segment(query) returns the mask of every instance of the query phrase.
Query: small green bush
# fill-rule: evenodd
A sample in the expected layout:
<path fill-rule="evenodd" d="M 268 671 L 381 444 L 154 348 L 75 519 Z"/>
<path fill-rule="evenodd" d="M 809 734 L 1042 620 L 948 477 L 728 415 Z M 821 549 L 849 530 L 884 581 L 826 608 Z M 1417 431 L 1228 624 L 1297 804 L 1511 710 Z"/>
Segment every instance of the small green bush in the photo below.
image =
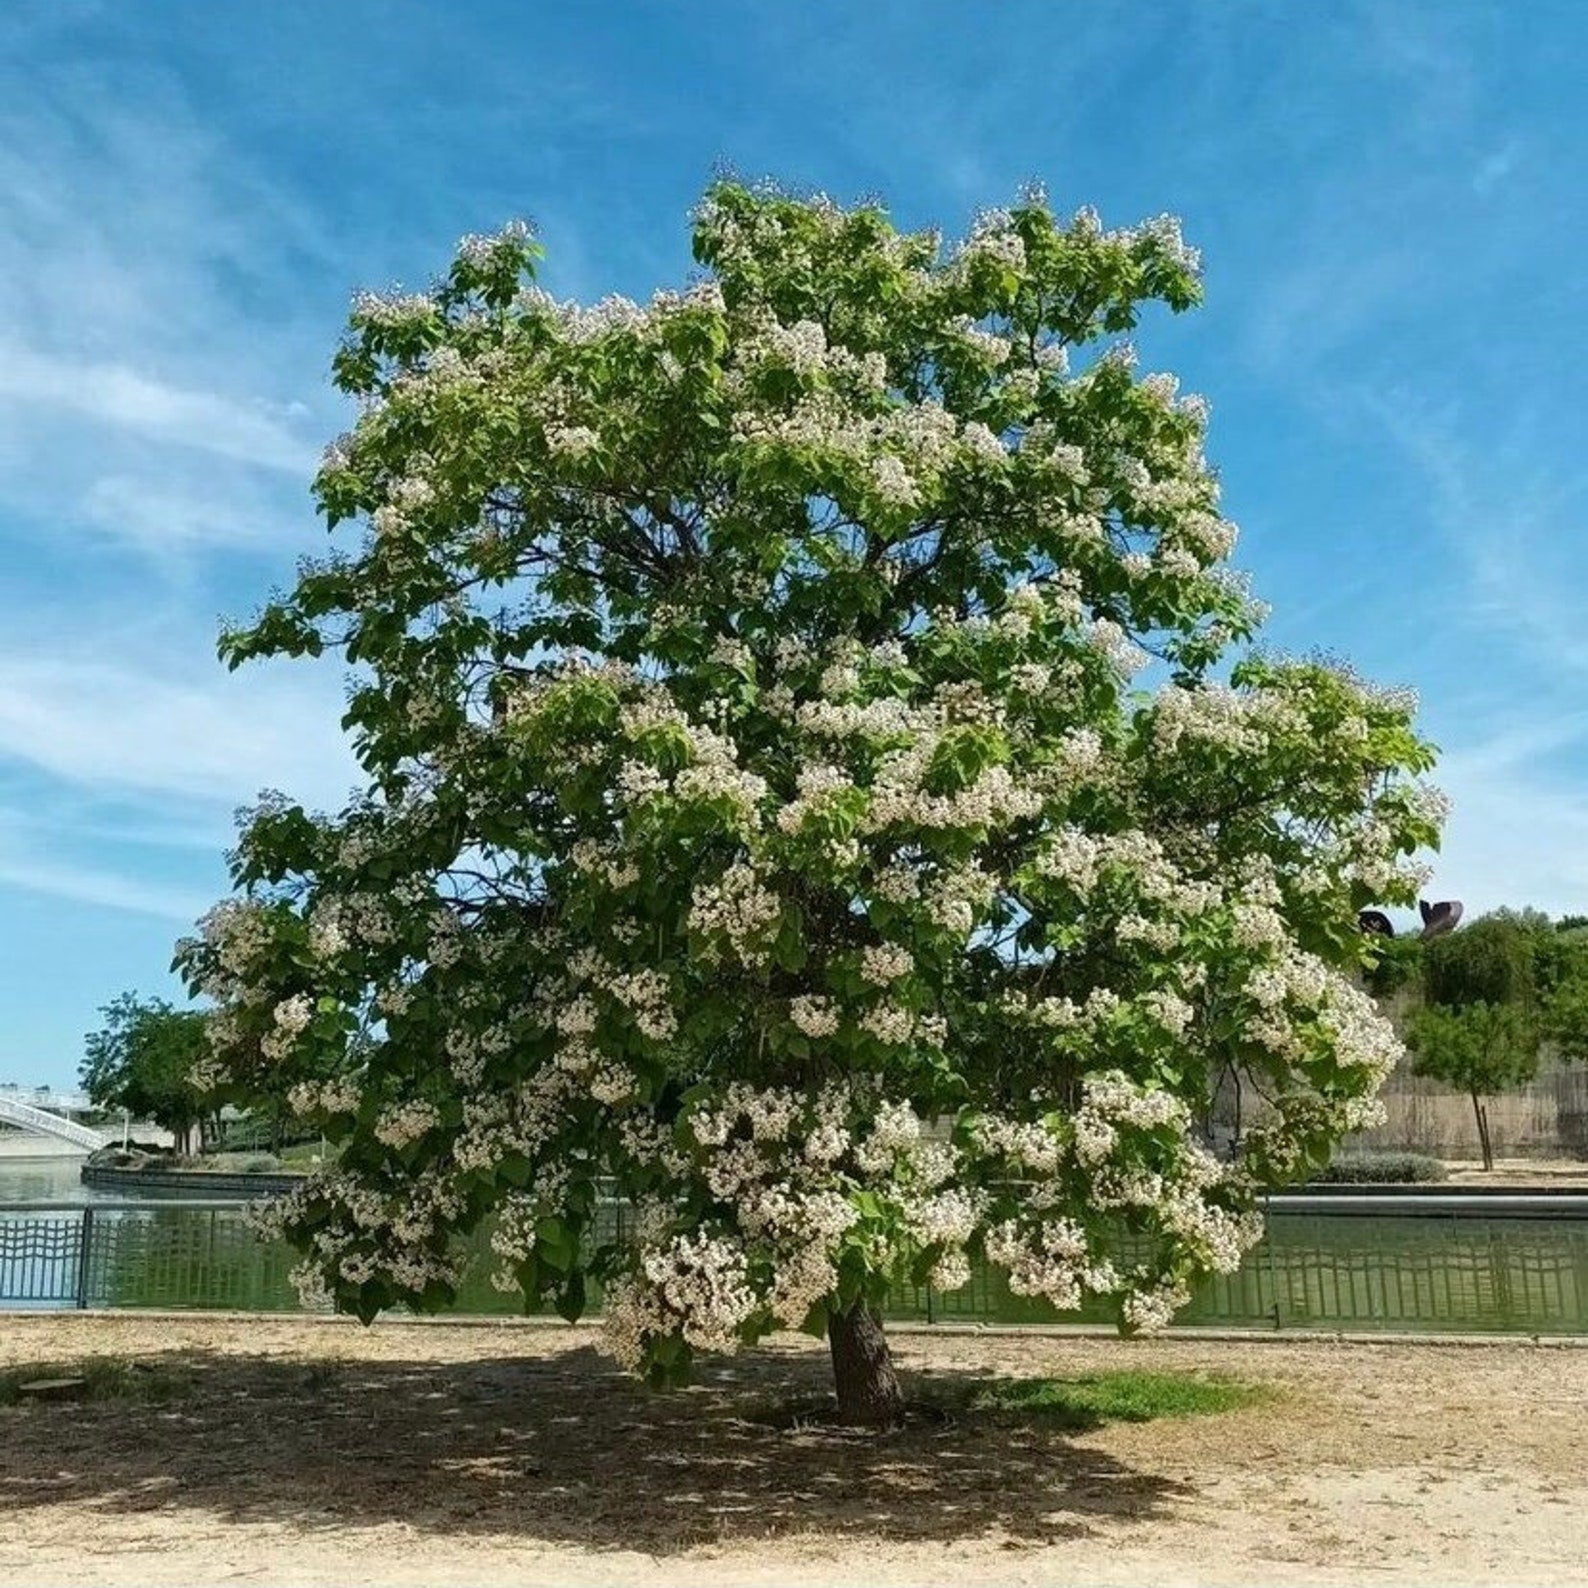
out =
<path fill-rule="evenodd" d="M 250 1153 L 226 1152 L 212 1154 L 199 1161 L 196 1166 L 212 1171 L 230 1173 L 261 1173 L 278 1172 L 281 1168 L 281 1160 L 273 1154 L 255 1151 Z"/>
<path fill-rule="evenodd" d="M 1383 1152 L 1347 1155 L 1337 1158 L 1315 1176 L 1314 1183 L 1327 1184 L 1393 1183 L 1431 1183 L 1443 1180 L 1447 1171 L 1442 1161 L 1427 1155 L 1410 1152 Z"/>

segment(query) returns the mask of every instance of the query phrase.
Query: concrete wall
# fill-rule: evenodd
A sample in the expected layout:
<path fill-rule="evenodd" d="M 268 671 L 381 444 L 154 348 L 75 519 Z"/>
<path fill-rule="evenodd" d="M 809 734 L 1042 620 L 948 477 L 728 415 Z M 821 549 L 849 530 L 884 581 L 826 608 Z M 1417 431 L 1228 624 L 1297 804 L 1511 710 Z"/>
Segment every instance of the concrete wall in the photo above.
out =
<path fill-rule="evenodd" d="M 1523 1089 L 1484 1100 L 1496 1157 L 1588 1158 L 1588 1067 L 1547 1060 L 1537 1077 Z M 1448 1158 L 1478 1158 L 1481 1152 L 1470 1098 L 1429 1079 L 1414 1076 L 1408 1058 L 1399 1066 L 1380 1094 L 1387 1116 L 1383 1126 L 1351 1136 L 1347 1148 L 1362 1150 L 1411 1150 Z"/>

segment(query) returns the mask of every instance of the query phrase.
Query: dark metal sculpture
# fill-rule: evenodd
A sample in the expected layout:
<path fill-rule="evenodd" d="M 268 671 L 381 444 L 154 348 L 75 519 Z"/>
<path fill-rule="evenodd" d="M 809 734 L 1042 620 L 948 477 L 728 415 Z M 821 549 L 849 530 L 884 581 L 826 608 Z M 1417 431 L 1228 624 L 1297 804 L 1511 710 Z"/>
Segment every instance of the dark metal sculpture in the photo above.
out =
<path fill-rule="evenodd" d="M 1423 939 L 1438 937 L 1454 930 L 1462 918 L 1463 907 L 1460 901 L 1443 901 L 1431 904 L 1425 900 L 1419 900 L 1419 910 L 1423 925 L 1419 936 Z M 1366 909 L 1359 912 L 1358 921 L 1360 930 L 1366 934 L 1391 939 L 1396 936 L 1395 928 L 1386 913 L 1375 909 Z"/>
<path fill-rule="evenodd" d="M 1444 901 L 1432 904 L 1420 899 L 1419 909 L 1423 924 L 1420 936 L 1424 939 L 1440 936 L 1454 930 L 1462 917 L 1463 907 L 1459 901 Z"/>

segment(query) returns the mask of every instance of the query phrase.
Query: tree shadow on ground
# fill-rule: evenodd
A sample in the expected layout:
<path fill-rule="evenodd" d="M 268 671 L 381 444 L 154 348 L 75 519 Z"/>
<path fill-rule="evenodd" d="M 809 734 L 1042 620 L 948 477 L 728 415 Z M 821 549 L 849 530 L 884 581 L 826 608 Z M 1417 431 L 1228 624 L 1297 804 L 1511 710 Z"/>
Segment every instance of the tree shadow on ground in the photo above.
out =
<path fill-rule="evenodd" d="M 961 1411 L 981 1380 L 950 1373 L 906 1376 L 908 1391 L 936 1409 L 887 1434 L 844 1430 L 800 1415 L 826 1399 L 825 1362 L 817 1355 L 770 1354 L 712 1366 L 699 1386 L 667 1395 L 651 1393 L 585 1346 L 553 1355 L 460 1362 L 299 1360 L 186 1351 L 154 1357 L 160 1394 L 0 1409 L 0 1514 L 67 1502 L 129 1512 L 189 1505 L 238 1522 L 288 1522 L 306 1529 L 401 1522 L 425 1532 L 464 1533 L 664 1555 L 718 1541 L 812 1532 L 890 1542 L 946 1542 L 997 1534 L 1021 1544 L 1084 1535 L 1100 1519 L 1150 1519 L 1185 1486 L 1138 1472 L 1041 1420 Z"/>

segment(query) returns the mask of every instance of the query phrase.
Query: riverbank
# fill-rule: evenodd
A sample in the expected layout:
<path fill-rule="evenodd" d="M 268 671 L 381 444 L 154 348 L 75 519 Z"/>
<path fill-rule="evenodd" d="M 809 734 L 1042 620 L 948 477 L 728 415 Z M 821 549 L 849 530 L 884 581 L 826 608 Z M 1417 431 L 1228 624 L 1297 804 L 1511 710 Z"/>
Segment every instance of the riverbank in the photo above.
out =
<path fill-rule="evenodd" d="M 335 1319 L 56 1317 L 0 1319 L 0 1371 L 133 1361 L 158 1391 L 158 1406 L 59 1403 L 0 1408 L 0 1583 L 188 1584 L 246 1575 L 251 1582 L 304 1584 L 667 1583 L 692 1588 L 825 1582 L 1031 1584 L 1063 1580 L 1113 1584 L 1578 1583 L 1588 1542 L 1588 1468 L 1580 1443 L 1588 1408 L 1588 1352 L 1516 1345 L 1224 1343 L 901 1333 L 895 1344 L 912 1398 L 962 1408 L 969 1383 L 990 1374 L 1075 1375 L 1127 1368 L 1238 1379 L 1265 1388 L 1259 1403 L 1212 1416 L 1067 1430 L 1016 1416 L 952 1412 L 885 1436 L 844 1432 L 789 1416 L 826 1394 L 825 1350 L 809 1340 L 710 1366 L 702 1385 L 660 1397 L 614 1371 L 587 1330 L 540 1323 L 355 1325 Z"/>
<path fill-rule="evenodd" d="M 258 1197 L 275 1195 L 290 1191 L 302 1183 L 303 1174 L 280 1172 L 239 1172 L 205 1168 L 122 1168 L 84 1163 L 79 1178 L 83 1185 L 103 1190 L 114 1190 L 133 1198 L 141 1192 L 180 1192 L 203 1197 Z"/>

